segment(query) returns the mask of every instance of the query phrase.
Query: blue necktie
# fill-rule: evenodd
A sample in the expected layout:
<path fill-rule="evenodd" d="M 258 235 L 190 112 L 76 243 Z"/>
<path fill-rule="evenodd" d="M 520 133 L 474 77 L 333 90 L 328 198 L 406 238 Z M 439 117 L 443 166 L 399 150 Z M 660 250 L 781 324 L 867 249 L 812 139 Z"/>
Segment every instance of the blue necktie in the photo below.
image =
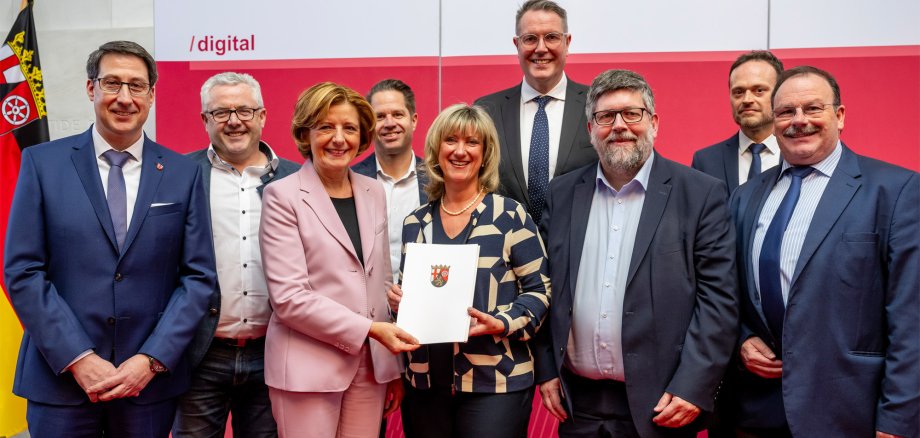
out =
<path fill-rule="evenodd" d="M 784 233 L 792 215 L 799 197 L 803 178 L 813 172 L 814 168 L 806 166 L 788 168 L 785 172 L 791 177 L 791 183 L 777 210 L 774 215 L 764 237 L 759 260 L 759 281 L 761 302 L 766 320 L 776 342 L 774 354 L 781 357 L 782 337 L 785 308 L 782 292 L 781 269 L 781 249 Z"/>
<path fill-rule="evenodd" d="M 549 141 L 548 120 L 545 108 L 551 97 L 547 96 L 540 96 L 532 100 L 538 104 L 538 110 L 535 116 L 532 130 L 528 168 L 528 195 L 530 208 L 529 212 L 535 223 L 539 224 L 545 202 L 546 191 L 549 180 Z"/>
<path fill-rule="evenodd" d="M 127 231 L 127 210 L 126 187 L 123 171 L 123 166 L 131 157 L 130 153 L 113 150 L 109 150 L 103 153 L 103 157 L 109 162 L 111 166 L 108 173 L 107 190 L 107 201 L 119 249 L 123 249 L 124 242 Z"/>
<path fill-rule="evenodd" d="M 752 154 L 752 163 L 748 173 L 747 180 L 749 181 L 761 173 L 762 169 L 762 163 L 760 153 L 767 147 L 763 144 L 760 143 L 750 144 L 749 149 Z"/>

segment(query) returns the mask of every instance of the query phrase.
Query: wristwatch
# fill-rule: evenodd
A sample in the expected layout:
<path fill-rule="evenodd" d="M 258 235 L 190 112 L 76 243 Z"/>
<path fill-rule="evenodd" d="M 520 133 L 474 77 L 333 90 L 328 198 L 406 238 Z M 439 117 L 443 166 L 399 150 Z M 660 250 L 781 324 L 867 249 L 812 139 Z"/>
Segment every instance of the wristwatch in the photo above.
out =
<path fill-rule="evenodd" d="M 149 361 L 150 367 L 150 371 L 156 374 L 166 373 L 168 370 L 163 364 L 153 357 L 147 354 Z"/>

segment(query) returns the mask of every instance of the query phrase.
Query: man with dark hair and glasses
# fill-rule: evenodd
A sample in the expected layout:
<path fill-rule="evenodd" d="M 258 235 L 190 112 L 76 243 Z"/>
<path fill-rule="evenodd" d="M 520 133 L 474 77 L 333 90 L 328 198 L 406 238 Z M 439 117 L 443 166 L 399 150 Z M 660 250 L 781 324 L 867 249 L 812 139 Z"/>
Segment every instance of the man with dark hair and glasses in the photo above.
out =
<path fill-rule="evenodd" d="M 746 183 L 732 194 L 731 208 L 740 243 L 737 248 L 742 309 L 740 360 L 743 365 L 740 377 L 739 436 L 748 437 L 915 437 L 920 436 L 920 208 L 920 176 L 916 172 L 856 154 L 840 141 L 846 114 L 838 84 L 829 72 L 810 66 L 799 66 L 781 73 L 772 96 L 774 118 L 773 129 L 783 158 L 781 164 Z"/>
<path fill-rule="evenodd" d="M 724 182 L 664 158 L 652 148 L 660 125 L 651 88 L 641 76 L 628 70 L 609 70 L 596 77 L 587 94 L 586 114 L 591 140 L 600 161 L 555 178 L 550 185 L 541 228 L 550 264 L 553 299 L 549 319 L 537 336 L 536 374 L 545 408 L 560 420 L 559 437 L 695 437 L 703 422 L 701 412 L 713 410 L 714 398 L 737 338 L 738 314 L 734 269 L 734 232 L 730 224 Z"/>
<path fill-rule="evenodd" d="M 564 71 L 569 46 L 572 38 L 568 31 L 566 10 L 551 0 L 527 0 L 516 13 L 514 42 L 524 78 L 521 84 L 477 99 L 476 104 L 482 106 L 494 121 L 500 140 L 500 193 L 523 204 L 533 219 L 539 224 L 546 196 L 546 189 L 551 179 L 597 160 L 597 155 L 592 151 L 586 128 L 587 121 L 583 111 L 587 87 L 568 79 Z"/>
<path fill-rule="evenodd" d="M 154 60 L 144 48 L 130 41 L 114 41 L 102 45 L 88 57 L 86 91 L 95 108 L 95 123 L 84 133 L 25 149 L 10 216 L 4 267 L 5 279 L 14 308 L 25 327 L 13 392 L 28 399 L 27 418 L 32 437 L 84 436 L 167 437 L 176 409 L 176 398 L 188 388 L 190 365 L 184 354 L 216 282 L 209 213 L 199 167 L 190 160 L 144 137 L 143 126 L 154 100 L 157 75 Z"/>
<path fill-rule="evenodd" d="M 783 63 L 768 51 L 757 50 L 741 54 L 729 68 L 728 80 L 730 103 L 734 121 L 739 127 L 739 131 L 727 139 L 723 141 L 699 150 L 694 153 L 691 166 L 726 182 L 729 192 L 761 172 L 778 164 L 780 160 L 779 148 L 773 133 L 773 113 L 770 99 L 778 77 L 783 72 Z"/>
<path fill-rule="evenodd" d="M 201 88 L 201 118 L 210 140 L 208 148 L 187 155 L 200 166 L 210 209 L 218 282 L 211 294 L 208 309 L 187 352 L 194 370 L 189 390 L 180 397 L 173 429 L 174 437 L 201 437 L 222 436 L 231 413 L 234 433 L 247 437 L 274 437 L 277 431 L 264 378 L 264 340 L 272 310 L 269 302 L 259 246 L 259 228 L 261 216 L 261 193 L 265 186 L 297 171 L 300 165 L 280 157 L 260 138 L 267 116 L 259 84 L 250 74 L 223 72 L 210 77 Z"/>

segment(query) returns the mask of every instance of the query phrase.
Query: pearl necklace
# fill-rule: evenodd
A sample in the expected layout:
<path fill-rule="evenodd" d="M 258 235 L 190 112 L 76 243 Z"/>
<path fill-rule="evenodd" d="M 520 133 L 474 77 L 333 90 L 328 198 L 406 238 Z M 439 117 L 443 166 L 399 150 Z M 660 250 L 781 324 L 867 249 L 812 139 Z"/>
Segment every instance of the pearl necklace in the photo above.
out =
<path fill-rule="evenodd" d="M 479 192 L 473 197 L 467 205 L 460 210 L 456 212 L 451 211 L 446 208 L 444 200 L 442 197 L 441 204 L 441 209 L 446 213 L 451 216 L 457 216 L 464 213 L 466 211 L 471 208 L 478 199 L 481 194 L 482 196 L 485 187 L 481 187 Z"/>

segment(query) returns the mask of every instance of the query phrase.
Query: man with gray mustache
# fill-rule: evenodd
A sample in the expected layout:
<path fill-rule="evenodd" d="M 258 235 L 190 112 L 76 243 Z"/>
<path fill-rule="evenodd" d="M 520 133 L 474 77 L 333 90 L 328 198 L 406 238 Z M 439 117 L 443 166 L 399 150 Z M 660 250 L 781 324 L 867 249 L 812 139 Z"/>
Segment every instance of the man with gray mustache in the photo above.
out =
<path fill-rule="evenodd" d="M 545 408 L 561 421 L 559 437 L 654 437 L 695 436 L 703 424 L 702 413 L 713 409 L 715 394 L 735 345 L 739 321 L 734 268 L 734 237 L 726 202 L 725 182 L 664 158 L 652 148 L 660 125 L 651 88 L 639 74 L 625 70 L 609 70 L 596 77 L 589 90 L 586 103 L 587 129 L 600 161 L 555 178 L 550 184 L 541 227 L 550 263 L 553 298 L 547 329 L 537 333 L 536 374 Z"/>
<path fill-rule="evenodd" d="M 731 207 L 739 241 L 737 252 L 742 309 L 741 329 L 738 437 L 800 437 L 823 436 L 846 437 L 916 437 L 920 432 L 920 316 L 920 174 L 854 153 L 840 141 L 846 114 L 838 84 L 830 73 L 808 65 L 783 71 L 772 94 L 774 132 L 783 158 L 780 165 L 747 182 L 732 194 Z M 881 107 L 873 115 L 893 109 Z"/>

